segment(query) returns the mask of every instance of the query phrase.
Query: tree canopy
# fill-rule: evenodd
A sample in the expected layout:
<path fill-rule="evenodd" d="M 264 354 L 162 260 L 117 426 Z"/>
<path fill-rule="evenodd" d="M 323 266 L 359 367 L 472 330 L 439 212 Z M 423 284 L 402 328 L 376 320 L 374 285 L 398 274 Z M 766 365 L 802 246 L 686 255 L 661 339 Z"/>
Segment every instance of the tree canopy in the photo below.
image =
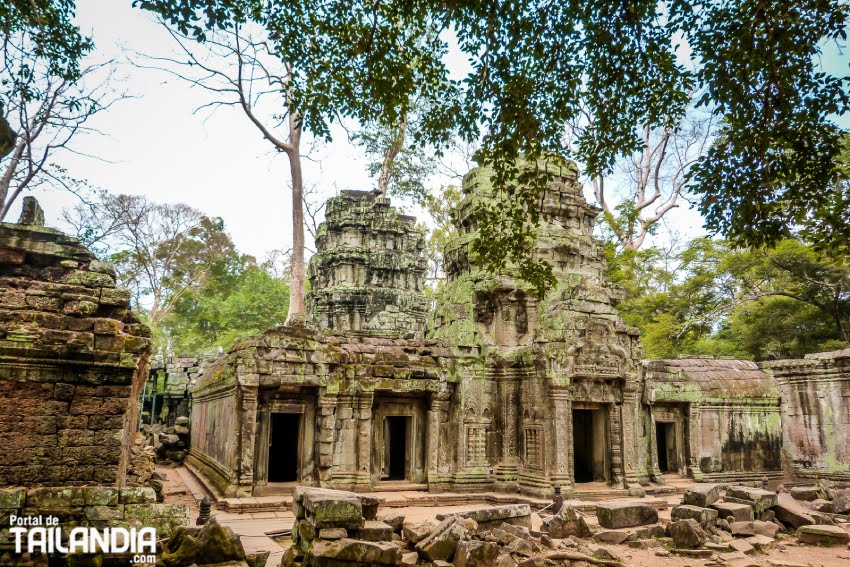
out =
<path fill-rule="evenodd" d="M 832 120 L 849 109 L 848 77 L 827 74 L 818 65 L 824 44 L 846 40 L 848 6 L 839 0 L 709 1 L 575 1 L 483 2 L 475 0 L 444 2 L 266 2 L 259 0 L 136 0 L 135 5 L 148 9 L 202 41 L 209 31 L 249 19 L 267 28 L 275 48 L 302 68 L 293 84 L 294 99 L 308 130 L 328 137 L 330 123 L 346 118 L 395 125 L 417 95 L 427 94 L 429 112 L 422 120 L 421 139 L 440 147 L 454 135 L 482 141 L 481 161 L 495 165 L 496 183 L 506 198 L 491 202 L 480 216 L 489 220 L 474 249 L 494 270 L 504 269 L 509 261 L 541 289 L 551 283 L 551 271 L 533 262 L 527 254 L 535 224 L 534 205 L 546 175 L 520 174 L 515 159 L 524 155 L 532 162 L 549 152 L 565 153 L 583 163 L 590 177 L 609 171 L 616 158 L 642 149 L 641 129 L 676 124 L 694 93 L 723 126 L 715 143 L 696 163 L 688 185 L 701 195 L 700 206 L 708 227 L 739 244 L 772 244 L 801 229 L 824 247 L 845 245 L 850 222 L 841 212 L 847 195 L 835 196 L 842 133 Z M 469 62 L 468 74 L 455 76 L 444 57 L 454 43 Z M 565 140 L 566 127 L 580 121 L 583 112 L 594 117 L 569 144 Z"/>

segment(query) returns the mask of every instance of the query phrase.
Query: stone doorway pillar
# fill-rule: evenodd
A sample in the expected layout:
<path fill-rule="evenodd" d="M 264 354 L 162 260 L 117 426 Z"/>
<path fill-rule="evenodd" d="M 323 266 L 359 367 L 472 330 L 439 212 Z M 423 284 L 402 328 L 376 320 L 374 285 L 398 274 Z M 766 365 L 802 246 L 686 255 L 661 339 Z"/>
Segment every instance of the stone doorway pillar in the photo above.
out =
<path fill-rule="evenodd" d="M 573 489 L 571 467 L 573 456 L 572 440 L 573 436 L 572 421 L 573 402 L 571 393 L 568 389 L 553 388 L 550 392 L 550 409 L 553 420 L 553 431 L 555 448 L 554 457 L 550 471 L 550 480 L 552 484 L 561 484 L 562 491 Z"/>
<path fill-rule="evenodd" d="M 513 376 L 501 376 L 497 382 L 498 392 L 501 409 L 501 420 L 503 425 L 500 463 L 494 468 L 495 477 L 498 482 L 515 483 L 518 475 L 518 431 L 517 427 L 518 419 L 518 402 L 519 398 L 518 387 L 519 381 Z"/>
<path fill-rule="evenodd" d="M 239 455 L 239 469 L 237 493 L 236 497 L 248 497 L 253 494 L 254 474 L 254 454 L 258 424 L 257 414 L 258 402 L 258 386 L 241 386 L 240 391 L 240 416 L 241 430 L 240 434 L 241 440 Z"/>
<path fill-rule="evenodd" d="M 335 414 L 338 401 L 336 396 L 323 393 L 319 397 L 317 405 L 317 422 L 318 426 L 317 461 L 318 476 L 320 481 L 329 481 L 332 473 L 335 427 L 336 423 Z"/>

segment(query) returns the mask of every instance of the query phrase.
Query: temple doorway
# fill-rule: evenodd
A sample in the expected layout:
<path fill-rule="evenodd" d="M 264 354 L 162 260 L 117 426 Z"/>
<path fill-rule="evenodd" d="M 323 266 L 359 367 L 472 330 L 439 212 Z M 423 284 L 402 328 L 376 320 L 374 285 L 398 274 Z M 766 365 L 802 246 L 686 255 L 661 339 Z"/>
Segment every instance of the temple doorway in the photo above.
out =
<path fill-rule="evenodd" d="M 271 427 L 269 443 L 268 468 L 268 482 L 294 482 L 298 480 L 298 452 L 301 415 L 293 413 L 271 413 Z"/>
<path fill-rule="evenodd" d="M 598 409 L 573 409 L 573 447 L 574 461 L 573 465 L 574 477 L 574 482 L 578 483 L 595 482 L 603 482 L 608 480 L 607 467 L 607 456 L 606 411 L 601 408 Z"/>
<path fill-rule="evenodd" d="M 679 467 L 677 460 L 676 435 L 675 423 L 671 422 L 656 422 L 656 438 L 658 462 L 659 469 L 662 473 L 673 472 L 678 472 Z"/>
<path fill-rule="evenodd" d="M 382 473 L 382 480 L 408 480 L 409 461 L 408 454 L 408 436 L 410 416 L 387 416 L 384 420 L 384 469 Z"/>

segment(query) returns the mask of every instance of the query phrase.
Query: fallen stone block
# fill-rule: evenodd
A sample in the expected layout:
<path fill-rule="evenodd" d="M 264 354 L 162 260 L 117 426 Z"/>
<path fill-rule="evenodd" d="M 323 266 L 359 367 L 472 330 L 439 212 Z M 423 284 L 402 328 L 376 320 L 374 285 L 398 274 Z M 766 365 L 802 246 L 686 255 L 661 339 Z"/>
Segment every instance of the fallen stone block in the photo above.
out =
<path fill-rule="evenodd" d="M 718 554 L 718 558 L 726 565 L 730 567 L 761 567 L 761 565 L 752 558 L 749 557 L 745 554 L 739 551 L 735 551 L 730 553 L 724 553 Z"/>
<path fill-rule="evenodd" d="M 454 567 L 492 567 L 496 562 L 500 553 L 500 547 L 496 544 L 491 542 L 473 541 L 460 541 L 457 545 L 454 560 Z"/>
<path fill-rule="evenodd" d="M 402 535 L 405 540 L 413 544 L 418 543 L 426 537 L 441 523 L 432 518 L 421 523 L 416 523 L 404 521 L 402 529 Z"/>
<path fill-rule="evenodd" d="M 516 504 L 503 506 L 491 507 L 457 514 L 457 516 L 472 519 L 477 523 L 480 529 L 486 529 L 505 523 L 523 526 L 530 529 L 531 527 L 531 513 L 530 506 L 526 504 Z"/>
<path fill-rule="evenodd" d="M 696 484 L 688 487 L 685 491 L 683 497 L 683 504 L 688 505 L 696 506 L 704 508 L 708 507 L 715 502 L 719 500 L 720 496 L 720 492 L 719 485 L 713 484 Z"/>
<path fill-rule="evenodd" d="M 690 518 L 671 522 L 669 526 L 670 535 L 673 539 L 674 547 L 680 549 L 691 549 L 701 547 L 707 540 L 707 535 L 698 522 L 693 519 Z"/>
<path fill-rule="evenodd" d="M 790 488 L 789 493 L 795 500 L 802 501 L 812 501 L 820 498 L 821 494 L 819 488 L 816 486 L 802 486 L 800 487 L 794 487 Z"/>
<path fill-rule="evenodd" d="M 709 506 L 718 511 L 719 518 L 726 520 L 730 516 L 736 521 L 754 521 L 755 517 L 753 507 L 748 504 L 743 504 L 728 502 L 717 502 Z"/>
<path fill-rule="evenodd" d="M 774 539 L 772 538 L 756 534 L 753 536 L 748 538 L 747 537 L 745 541 L 751 545 L 757 550 L 762 551 L 774 543 Z"/>
<path fill-rule="evenodd" d="M 777 502 L 777 494 L 770 491 L 758 488 L 739 486 L 727 487 L 726 491 L 725 500 L 730 502 L 739 501 L 742 503 L 749 503 L 753 508 L 755 513 L 758 514 L 774 506 Z"/>
<path fill-rule="evenodd" d="M 441 560 L 448 561 L 453 558 L 458 541 L 470 539 L 477 529 L 476 521 L 466 518 L 449 517 L 442 522 L 426 537 L 416 544 L 416 549 L 422 557 L 430 561 Z"/>
<path fill-rule="evenodd" d="M 797 537 L 800 542 L 808 544 L 835 545 L 847 544 L 850 540 L 850 533 L 838 526 L 820 525 L 808 525 L 797 528 Z"/>
<path fill-rule="evenodd" d="M 591 531 L 584 517 L 574 508 L 566 504 L 561 507 L 558 513 L 544 521 L 544 527 L 551 538 L 562 539 L 572 536 L 583 538 L 587 538 L 591 536 Z"/>
<path fill-rule="evenodd" d="M 840 514 L 846 514 L 850 513 L 850 488 L 845 488 L 841 489 L 832 489 L 833 505 L 833 513 Z"/>
<path fill-rule="evenodd" d="M 388 511 L 380 515 L 378 519 L 391 527 L 394 533 L 401 533 L 405 520 L 405 516 L 401 513 L 397 511 Z"/>
<path fill-rule="evenodd" d="M 310 549 L 309 560 L 311 565 L 333 564 L 330 562 L 349 562 L 353 564 L 380 565 L 396 565 L 401 562 L 402 553 L 399 547 L 391 543 L 385 542 L 369 542 L 345 538 L 333 541 L 316 540 Z"/>
<path fill-rule="evenodd" d="M 377 498 L 361 495 L 357 495 L 361 502 L 362 515 L 365 520 L 370 521 L 376 520 L 380 502 Z"/>
<path fill-rule="evenodd" d="M 321 539 L 331 540 L 340 539 L 348 537 L 348 531 L 343 528 L 324 528 L 319 530 L 318 531 L 318 537 Z M 301 521 L 305 524 L 308 523 Z"/>
<path fill-rule="evenodd" d="M 785 524 L 792 526 L 794 528 L 799 528 L 803 526 L 815 524 L 815 520 L 808 510 L 787 493 L 780 493 L 778 496 L 778 502 L 772 508 L 778 520 Z"/>
<path fill-rule="evenodd" d="M 710 508 L 700 507 L 692 505 L 683 505 L 674 507 L 671 511 L 671 519 L 674 521 L 686 519 L 694 519 L 704 528 L 714 526 L 718 518 L 718 514 L 717 510 Z"/>
<path fill-rule="evenodd" d="M 730 524 L 730 530 L 733 536 L 752 536 L 756 535 L 755 522 L 745 521 L 747 522 L 734 522 Z"/>
<path fill-rule="evenodd" d="M 393 530 L 389 525 L 383 522 L 375 520 L 366 520 L 361 528 L 354 530 L 350 530 L 354 539 L 358 539 L 366 541 L 388 541 L 392 539 Z"/>
<path fill-rule="evenodd" d="M 780 528 L 776 523 L 772 522 L 757 521 L 754 522 L 754 530 L 757 535 L 761 535 L 766 537 L 775 538 Z"/>
<path fill-rule="evenodd" d="M 737 539 L 729 542 L 729 546 L 736 551 L 748 555 L 753 553 L 756 549 L 749 542 L 744 539 Z"/>
<path fill-rule="evenodd" d="M 834 506 L 832 501 L 827 500 L 819 498 L 811 501 L 807 501 L 801 502 L 803 506 L 813 511 L 818 512 L 831 514 L 834 513 Z"/>
<path fill-rule="evenodd" d="M 364 523 L 361 500 L 358 496 L 351 492 L 300 486 L 295 489 L 293 496 L 293 501 L 298 502 L 306 512 L 306 519 L 317 529 L 328 527 L 339 527 L 349 529 L 356 529 L 362 527 Z"/>
<path fill-rule="evenodd" d="M 401 561 L 400 565 L 404 567 L 414 567 L 417 565 L 419 557 L 415 551 L 410 552 L 403 552 Z"/>
<path fill-rule="evenodd" d="M 600 526 L 610 529 L 625 528 L 658 523 L 658 514 L 657 510 L 648 504 L 633 502 L 611 502 L 597 504 L 596 509 L 596 513 Z"/>

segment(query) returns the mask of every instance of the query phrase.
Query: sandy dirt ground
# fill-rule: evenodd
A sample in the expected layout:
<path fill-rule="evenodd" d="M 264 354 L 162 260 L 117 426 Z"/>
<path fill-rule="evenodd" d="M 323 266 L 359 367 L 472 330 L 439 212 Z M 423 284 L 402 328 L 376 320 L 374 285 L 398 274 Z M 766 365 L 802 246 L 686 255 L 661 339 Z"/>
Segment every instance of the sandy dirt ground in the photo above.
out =
<path fill-rule="evenodd" d="M 780 539 L 765 553 L 757 553 L 740 562 L 729 563 L 730 567 L 850 567 L 850 550 L 847 546 L 823 547 L 797 544 L 794 537 Z M 281 544 L 267 534 L 291 528 L 295 518 L 291 512 L 263 512 L 235 514 L 213 510 L 213 512 L 220 524 L 228 526 L 243 537 L 243 545 L 248 553 L 268 549 L 271 553 L 267 567 L 277 567 L 286 545 L 284 537 Z M 712 559 L 674 556 L 662 557 L 655 554 L 660 548 L 638 549 L 623 545 L 605 545 L 605 547 L 619 556 L 627 567 L 707 567 L 713 564 Z M 190 518 L 194 519 L 198 513 L 198 502 L 204 497 L 204 490 L 186 469 L 181 467 L 158 467 L 159 471 L 165 475 L 164 490 L 167 503 L 179 503 L 191 505 L 192 510 Z M 411 521 L 423 521 L 436 515 L 490 507 L 486 503 L 460 506 L 392 508 L 402 513 Z M 670 513 L 669 508 L 659 514 L 661 521 L 669 521 Z M 679 503 L 678 497 L 670 497 L 670 507 Z M 587 518 L 592 525 L 596 521 L 592 516 Z"/>

